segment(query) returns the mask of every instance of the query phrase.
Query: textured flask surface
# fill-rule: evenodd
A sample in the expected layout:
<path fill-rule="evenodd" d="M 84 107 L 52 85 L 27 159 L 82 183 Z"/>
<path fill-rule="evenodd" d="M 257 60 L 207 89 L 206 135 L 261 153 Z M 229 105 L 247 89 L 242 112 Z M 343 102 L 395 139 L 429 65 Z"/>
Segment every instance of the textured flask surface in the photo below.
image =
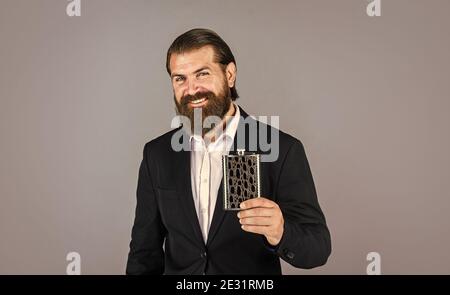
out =
<path fill-rule="evenodd" d="M 240 203 L 246 200 L 260 196 L 260 169 L 259 154 L 251 154 L 238 151 L 238 154 L 234 155 L 224 155 L 222 158 L 223 171 L 224 175 L 223 186 L 224 198 L 223 202 L 225 210 L 239 210 Z"/>

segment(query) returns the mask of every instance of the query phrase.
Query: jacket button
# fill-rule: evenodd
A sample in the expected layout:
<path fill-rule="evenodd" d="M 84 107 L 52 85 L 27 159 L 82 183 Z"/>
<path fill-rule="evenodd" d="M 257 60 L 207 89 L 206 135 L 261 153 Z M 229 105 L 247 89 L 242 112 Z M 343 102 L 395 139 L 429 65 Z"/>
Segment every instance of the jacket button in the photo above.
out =
<path fill-rule="evenodd" d="M 200 255 L 200 256 L 202 259 L 206 259 L 207 257 L 207 253 L 206 252 L 202 252 Z"/>
<path fill-rule="evenodd" d="M 283 252 L 284 254 L 287 258 L 292 260 L 295 256 L 295 254 L 287 249 L 284 249 Z"/>

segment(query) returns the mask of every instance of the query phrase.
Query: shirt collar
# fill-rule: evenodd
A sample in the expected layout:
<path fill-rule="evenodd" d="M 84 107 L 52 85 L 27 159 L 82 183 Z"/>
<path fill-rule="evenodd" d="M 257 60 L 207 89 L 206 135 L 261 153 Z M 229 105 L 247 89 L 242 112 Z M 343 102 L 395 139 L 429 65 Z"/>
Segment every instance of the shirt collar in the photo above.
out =
<path fill-rule="evenodd" d="M 214 142 L 211 142 L 210 145 L 214 146 L 221 143 L 224 139 L 224 137 L 227 137 L 226 141 L 232 144 L 237 130 L 240 116 L 240 111 L 239 107 L 236 103 L 232 102 L 235 108 L 235 113 L 229 121 L 226 126 L 225 130 L 223 132 L 222 126 L 218 126 L 211 130 L 208 134 L 211 134 L 211 132 L 217 132 L 217 137 Z M 200 135 L 196 135 L 190 134 L 189 141 L 194 144 L 198 144 L 203 145 L 204 139 Z"/>

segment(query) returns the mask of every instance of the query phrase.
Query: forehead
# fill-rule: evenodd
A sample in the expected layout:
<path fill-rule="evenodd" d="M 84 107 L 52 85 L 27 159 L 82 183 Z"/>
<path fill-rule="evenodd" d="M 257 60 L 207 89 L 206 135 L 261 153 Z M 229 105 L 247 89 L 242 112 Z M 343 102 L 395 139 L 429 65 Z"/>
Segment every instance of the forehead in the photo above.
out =
<path fill-rule="evenodd" d="M 216 63 L 215 61 L 214 50 L 212 46 L 205 46 L 198 49 L 194 49 L 187 52 L 179 53 L 173 53 L 170 58 L 170 68 L 172 73 L 176 72 L 187 71 L 203 66 L 211 66 Z"/>

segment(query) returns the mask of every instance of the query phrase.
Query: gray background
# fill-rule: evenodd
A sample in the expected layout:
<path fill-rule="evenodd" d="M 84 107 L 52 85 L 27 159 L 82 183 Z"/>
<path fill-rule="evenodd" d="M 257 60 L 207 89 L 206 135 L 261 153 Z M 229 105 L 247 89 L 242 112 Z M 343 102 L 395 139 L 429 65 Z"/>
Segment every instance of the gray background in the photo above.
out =
<path fill-rule="evenodd" d="M 137 174 L 144 144 L 169 129 L 174 110 L 170 82 L 164 68 L 166 50 L 176 36 L 193 27 L 207 27 L 215 30 L 229 43 L 237 59 L 239 104 L 253 115 L 279 115 L 281 128 L 302 140 L 306 148 L 320 200 L 332 234 L 333 252 L 326 266 L 308 271 L 298 270 L 283 264 L 284 274 L 366 274 L 367 252 L 380 252 L 382 274 L 450 274 L 450 268 L 450 199 L 450 132 L 450 74 L 450 1 L 382 0 L 382 17 L 367 17 L 365 0 L 325 1 L 264 1 L 258 0 L 206 1 L 82 0 L 82 16 L 69 18 L 65 11 L 68 2 L 63 0 L 0 0 L 0 15 L 0 198 L 0 274 L 65 274 L 66 254 L 72 250 L 81 253 L 82 274 L 119 274 L 124 272 L 134 211 Z"/>

